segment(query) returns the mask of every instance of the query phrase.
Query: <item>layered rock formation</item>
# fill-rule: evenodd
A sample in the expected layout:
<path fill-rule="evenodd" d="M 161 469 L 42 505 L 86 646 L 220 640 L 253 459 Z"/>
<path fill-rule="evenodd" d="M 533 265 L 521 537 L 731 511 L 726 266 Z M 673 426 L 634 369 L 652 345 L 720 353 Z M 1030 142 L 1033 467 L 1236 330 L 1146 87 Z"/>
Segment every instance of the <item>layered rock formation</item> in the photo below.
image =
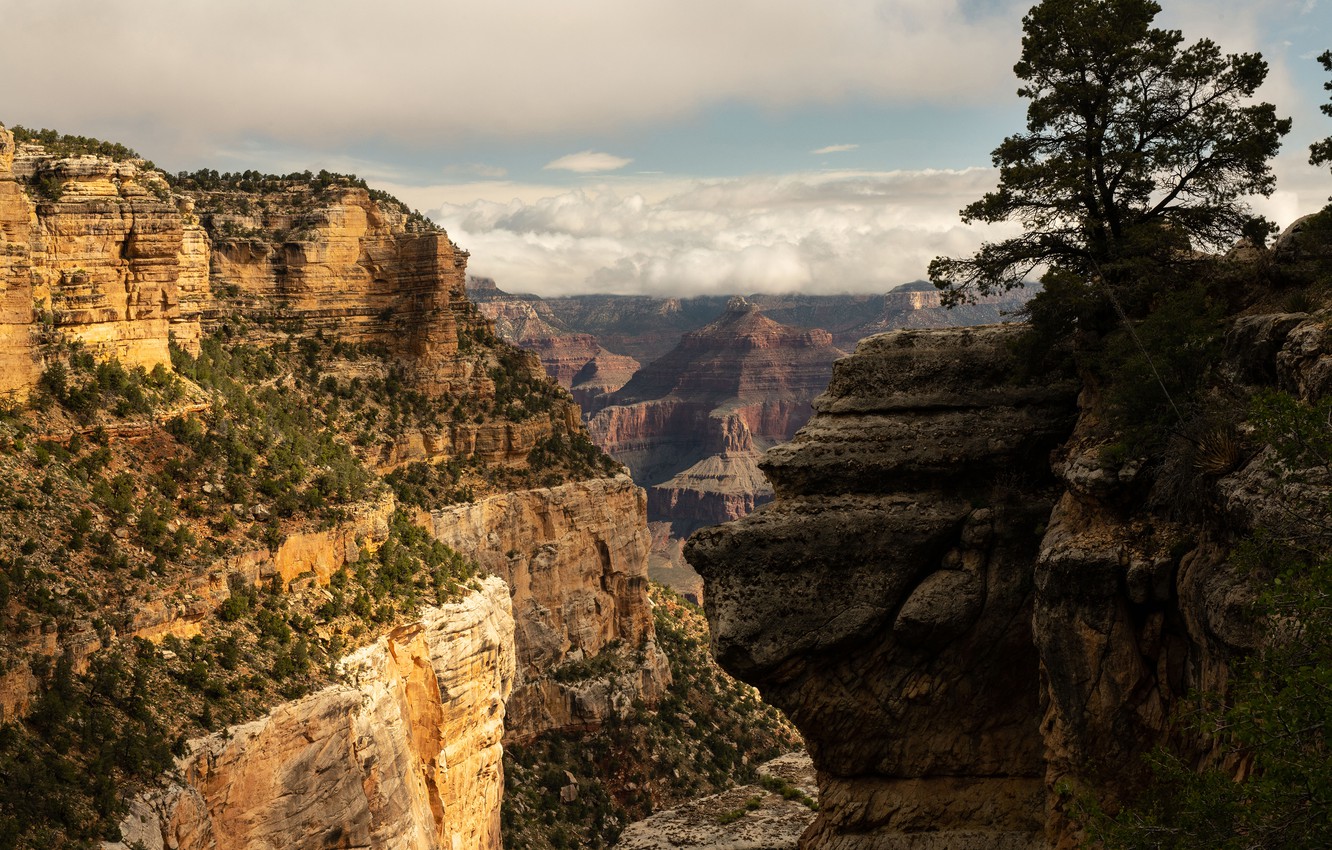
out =
<path fill-rule="evenodd" d="M 136 162 L 117 162 L 94 156 L 50 158 L 37 146 L 25 145 L 16 152 L 12 134 L 0 127 L 0 288 L 0 356 L 4 357 L 0 392 L 24 396 L 45 365 L 43 345 L 58 339 L 82 344 L 99 357 L 116 357 L 127 366 L 169 364 L 168 335 L 178 315 L 181 278 L 190 286 L 206 273 L 207 257 L 198 252 L 200 234 L 197 224 L 184 220 L 159 173 L 141 169 Z"/>
<path fill-rule="evenodd" d="M 298 595 L 315 612 L 333 573 L 382 544 L 398 504 L 372 475 L 414 460 L 454 459 L 484 486 L 525 477 L 529 452 L 547 437 L 579 433 L 578 409 L 546 379 L 538 359 L 506 347 L 463 294 L 467 254 L 421 217 L 341 176 L 178 178 L 170 185 L 141 161 L 51 155 L 0 130 L 0 393 L 25 396 L 51 362 L 70 362 L 71 345 L 131 367 L 171 366 L 168 338 L 197 354 L 208 335 L 221 334 L 239 352 L 274 345 L 284 356 L 246 392 L 296 391 L 328 407 L 316 422 L 337 434 L 269 430 L 254 446 L 227 445 L 217 452 L 281 452 L 302 436 L 341 444 L 307 466 L 288 464 L 292 480 L 252 485 L 292 491 L 278 515 L 273 502 L 223 494 L 229 457 L 193 458 L 187 472 L 167 456 L 184 445 L 160 421 L 217 404 L 248 405 L 243 395 L 223 401 L 182 380 L 185 402 L 131 419 L 91 415 L 102 426 L 80 433 L 65 410 L 43 461 L 74 437 L 114 444 L 88 463 L 99 483 L 124 471 L 126 511 L 112 519 L 90 492 L 92 481 L 68 473 L 77 451 L 59 461 L 59 485 L 93 509 L 87 522 L 107 558 L 133 546 L 135 605 L 115 611 L 53 574 L 59 602 L 60 629 L 41 630 L 16 600 L 5 623 L 39 656 L 70 656 L 77 677 L 89 655 L 118 640 L 207 637 L 218 607 L 252 584 Z M 624 477 L 491 497 L 421 521 L 511 583 L 521 622 L 516 639 L 506 586 L 495 580 L 469 602 L 392 632 L 346 663 L 354 682 L 279 707 L 266 717 L 201 741 L 181 767 L 184 782 L 138 806 L 125 838 L 152 847 L 309 846 L 498 847 L 499 742 L 513 685 L 513 737 L 596 726 L 614 713 L 659 697 L 670 676 L 655 639 L 646 595 L 644 494 Z M 21 664 L 7 665 L 0 703 L 5 721 L 22 716 L 38 680 Z M 328 499 L 311 483 L 323 473 L 346 484 L 371 479 L 360 495 Z M 152 561 L 142 520 L 179 545 Z M 389 628 L 398 600 L 390 600 L 356 627 Z M 57 570 L 55 537 L 23 552 Z M 66 537 L 68 519 L 39 516 L 28 525 Z M 247 453 L 249 480 L 270 468 Z M 559 479 L 562 455 L 544 476 Z M 239 369 L 226 379 L 254 379 Z"/>
<path fill-rule="evenodd" d="M 762 449 L 788 438 L 809 418 L 809 402 L 826 384 L 833 360 L 842 355 L 825 331 L 788 328 L 768 319 L 751 302 L 736 297 L 720 320 L 685 335 L 673 351 L 641 370 L 612 397 L 614 403 L 589 420 L 589 430 L 597 444 L 630 468 L 636 480 L 649 487 L 649 518 L 672 521 L 682 534 L 699 526 L 735 518 L 770 496 L 755 465 Z"/>
<path fill-rule="evenodd" d="M 436 538 L 477 561 L 484 570 L 504 578 L 512 588 L 514 616 L 517 622 L 518 674 L 509 707 L 508 736 L 521 742 L 545 731 L 590 729 L 624 712 L 636 698 L 655 703 L 671 680 L 665 657 L 657 645 L 647 595 L 646 561 L 648 546 L 644 493 L 625 475 L 497 496 L 431 513 L 427 522 Z M 596 657 L 615 662 L 609 674 L 574 677 L 561 675 L 562 670 Z"/>
<path fill-rule="evenodd" d="M 413 389 L 431 396 L 445 410 L 457 403 L 483 407 L 496 397 L 491 327 L 465 296 L 466 255 L 443 233 L 355 185 L 333 183 L 321 189 L 304 180 L 287 181 L 269 191 L 171 186 L 140 160 L 115 161 L 101 156 L 52 157 L 34 143 L 15 150 L 12 133 L 0 128 L 0 323 L 1 393 L 25 397 L 61 343 L 79 343 L 101 360 L 114 357 L 127 367 L 169 365 L 168 337 L 196 353 L 200 337 L 240 315 L 271 331 L 252 335 L 271 342 L 329 335 L 346 344 L 364 345 L 402 368 Z M 562 402 L 552 416 L 515 421 L 494 417 L 456 419 L 436 427 L 410 429 L 384 444 L 377 462 L 384 468 L 437 457 L 476 456 L 488 462 L 518 462 L 556 427 L 577 428 L 578 411 Z M 375 371 L 370 366 L 329 363 L 328 367 L 362 379 Z M 541 380 L 536 358 L 524 364 L 527 380 Z"/>
<path fill-rule="evenodd" d="M 1325 470 L 1301 473 L 1299 489 L 1283 488 L 1272 448 L 1244 449 L 1244 424 L 1222 420 L 1172 447 L 1157 469 L 1110 445 L 1099 390 L 1062 385 L 1025 387 L 1009 384 L 1005 328 L 898 333 L 869 338 L 838 369 L 814 419 L 787 445 L 771 450 L 764 461 L 777 501 L 746 519 L 694 535 L 685 554 L 704 577 L 715 651 L 723 666 L 758 687 L 801 727 L 819 772 L 821 813 L 800 844 L 809 848 L 1081 847 L 1075 805 L 1084 792 L 1111 810 L 1139 790 L 1146 771 L 1141 755 L 1166 742 L 1201 760 L 1220 758 L 1170 719 L 1191 692 L 1225 692 L 1233 660 L 1262 645 L 1265 629 L 1253 620 L 1254 575 L 1239 565 L 1231 547 L 1258 528 L 1286 529 L 1297 507 L 1332 492 Z M 1321 314 L 1252 315 L 1235 321 L 1214 378 L 1233 395 L 1271 384 L 1309 403 L 1332 390 L 1332 316 Z"/>
<path fill-rule="evenodd" d="M 536 354 L 550 377 L 570 391 L 586 417 L 605 405 L 607 396 L 624 385 L 640 367 L 637 360 L 605 350 L 592 334 L 571 332 L 552 322 L 553 317 L 541 315 L 537 308 L 543 303 L 538 299 L 513 296 L 499 290 L 494 281 L 484 278 L 468 278 L 468 294 L 475 299 L 481 313 L 494 323 L 496 332 L 505 340 Z"/>
<path fill-rule="evenodd" d="M 852 357 L 837 363 L 828 392 L 815 403 L 816 416 L 791 443 L 771 450 L 762 464 L 776 491 L 776 503 L 739 521 L 694 535 L 685 553 L 704 578 L 715 655 L 725 668 L 758 688 L 800 727 L 819 773 L 820 812 L 800 846 L 835 848 L 1021 848 L 1038 846 L 1044 823 L 1043 763 L 1037 652 L 1031 629 L 1034 566 L 1042 528 L 1054 497 L 1049 475 L 1022 480 L 1013 470 L 1040 468 L 1051 447 L 1067 436 L 1074 420 L 1073 386 L 1008 387 L 1010 328 L 995 327 L 927 333 L 904 331 L 865 339 Z"/>
<path fill-rule="evenodd" d="M 418 623 L 399 628 L 342 661 L 349 682 L 283 705 L 261 719 L 191 743 L 190 753 L 179 761 L 180 780 L 135 801 L 122 827 L 122 843 L 103 847 L 193 850 L 263 847 L 375 847 L 432 850 L 500 847 L 499 808 L 503 787 L 501 738 L 504 726 L 504 703 L 514 680 L 513 627 L 506 585 L 493 577 L 461 602 L 423 611 Z"/>

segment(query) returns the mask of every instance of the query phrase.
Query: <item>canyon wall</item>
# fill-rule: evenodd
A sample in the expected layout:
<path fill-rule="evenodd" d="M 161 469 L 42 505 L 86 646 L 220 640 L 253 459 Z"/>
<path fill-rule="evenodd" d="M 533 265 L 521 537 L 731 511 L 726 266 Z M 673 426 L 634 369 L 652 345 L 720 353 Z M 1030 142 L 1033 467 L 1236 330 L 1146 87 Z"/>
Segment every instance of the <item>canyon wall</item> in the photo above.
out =
<path fill-rule="evenodd" d="M 737 522 L 701 531 L 690 540 L 685 555 L 704 577 L 715 656 L 728 671 L 754 684 L 800 728 L 819 773 L 820 813 L 800 846 L 828 848 L 1025 848 L 1039 846 L 1044 820 L 1044 786 L 1037 651 L 1031 631 L 1033 572 L 1043 524 L 1055 497 L 1049 474 L 1024 479 L 1013 470 L 1036 468 L 1073 426 L 1075 389 L 1071 385 L 1009 387 L 1008 327 L 925 332 L 903 331 L 869 338 L 836 366 L 828 392 L 815 402 L 816 415 L 791 443 L 770 450 L 762 464 L 776 492 L 776 502 Z"/>
<path fill-rule="evenodd" d="M 15 146 L 12 133 L 0 127 L 0 300 L 0 356 L 4 357 L 0 393 L 26 396 L 45 366 L 43 346 L 56 340 L 79 343 L 99 358 L 115 357 L 128 366 L 169 365 L 168 336 L 179 314 L 180 280 L 192 285 L 205 272 L 207 257 L 199 253 L 199 227 L 183 218 L 161 175 L 135 164 L 91 156 L 51 158 L 35 145 Z"/>
<path fill-rule="evenodd" d="M 1170 720 L 1191 692 L 1224 692 L 1233 660 L 1263 645 L 1265 627 L 1253 618 L 1254 578 L 1231 549 L 1247 535 L 1291 523 L 1291 499 L 1324 499 L 1332 487 L 1325 470 L 1301 474 L 1299 493 L 1277 485 L 1283 475 L 1271 447 L 1243 447 L 1250 429 L 1233 399 L 1268 385 L 1315 403 L 1332 388 L 1332 314 L 1249 315 L 1234 320 L 1213 377 L 1233 417 L 1174 445 L 1152 470 L 1106 426 L 1104 393 L 1094 384 L 1017 385 L 1007 327 L 892 333 L 864 339 L 853 356 L 839 363 L 815 416 L 791 443 L 769 451 L 762 465 L 776 489 L 776 502 L 737 522 L 697 533 L 685 553 L 706 582 L 705 602 L 718 661 L 786 711 L 805 736 L 819 774 L 820 812 L 800 843 L 804 848 L 1075 848 L 1083 841 L 1077 814 L 1079 795 L 1088 793 L 1111 811 L 1140 790 L 1147 773 L 1141 756 L 1167 742 L 1201 759 L 1220 757 Z"/>
<path fill-rule="evenodd" d="M 466 256 L 445 234 L 355 185 L 316 186 L 297 180 L 264 190 L 176 188 L 140 160 L 115 161 L 101 156 L 52 157 L 36 144 L 15 145 L 11 131 L 0 128 L 0 383 L 0 393 L 25 398 L 63 343 L 78 343 L 100 360 L 114 357 L 127 367 L 170 366 L 169 338 L 196 354 L 201 337 L 239 318 L 255 323 L 248 335 L 259 344 L 328 336 L 345 344 L 363 345 L 397 364 L 414 390 L 428 394 L 446 411 L 458 401 L 483 406 L 496 397 L 491 325 L 465 296 Z M 512 421 L 496 416 L 458 418 L 427 428 L 412 428 L 381 445 L 375 462 L 383 468 L 442 457 L 475 456 L 487 462 L 518 462 L 556 427 L 577 428 L 578 408 L 565 400 L 551 416 Z M 377 372 L 366 363 L 329 362 L 331 371 L 364 378 Z M 540 361 L 525 357 L 522 367 L 528 380 L 542 380 Z"/>
<path fill-rule="evenodd" d="M 736 518 L 769 498 L 771 492 L 756 465 L 762 449 L 790 438 L 809 417 L 809 403 L 826 385 L 833 360 L 842 355 L 825 330 L 788 328 L 764 317 L 754 303 L 733 297 L 722 317 L 701 329 L 684 334 L 671 352 L 638 371 L 625 385 L 609 397 L 609 403 L 588 421 L 594 442 L 630 468 L 636 480 L 649 488 L 649 519 L 671 521 L 682 536 L 700 526 Z"/>
<path fill-rule="evenodd" d="M 346 683 L 282 705 L 263 718 L 190 743 L 190 753 L 178 761 L 179 780 L 136 800 L 121 827 L 123 841 L 105 849 L 141 846 L 150 850 L 223 850 L 259 847 L 321 848 L 332 847 L 379 847 L 406 850 L 498 850 L 503 773 L 501 740 L 505 714 L 504 704 L 514 680 L 513 629 L 507 586 L 492 577 L 460 602 L 424 610 L 418 622 L 398 628 L 343 660 Z"/>
<path fill-rule="evenodd" d="M 545 731 L 595 728 L 611 716 L 623 714 L 637 698 L 655 704 L 669 683 L 669 668 L 656 641 L 647 590 L 646 566 L 649 540 L 643 491 L 624 475 L 490 497 L 430 513 L 427 523 L 436 538 L 476 561 L 486 572 L 503 577 L 512 588 L 519 670 L 509 705 L 508 735 L 519 742 Z M 609 669 L 582 673 L 579 665 L 596 657 Z"/>
<path fill-rule="evenodd" d="M 434 226 L 347 178 L 177 178 L 171 185 L 140 160 L 115 161 L 101 156 L 54 157 L 0 129 L 0 394 L 26 397 L 53 363 L 70 360 L 71 345 L 130 367 L 171 367 L 170 340 L 196 355 L 218 334 L 226 347 L 305 352 L 306 361 L 261 390 L 331 385 L 321 402 L 354 415 L 326 417 L 366 470 L 383 473 L 414 461 L 456 460 L 486 496 L 417 519 L 498 577 L 461 605 L 424 613 L 417 624 L 394 629 L 344 663 L 349 683 L 279 706 L 265 717 L 198 741 L 180 767 L 184 782 L 138 804 L 124 834 L 151 847 L 309 846 L 498 847 L 501 734 L 522 740 L 553 729 L 587 729 L 661 695 L 670 678 L 647 603 L 645 495 L 624 476 L 495 494 L 507 480 L 568 480 L 558 457 L 539 479 L 527 468 L 528 453 L 547 437 L 580 434 L 579 409 L 547 379 L 536 357 L 505 346 L 464 294 L 466 255 Z M 90 507 L 92 529 L 103 548 L 131 550 L 135 604 L 118 611 L 91 596 L 61 612 L 60 628 L 42 629 L 17 602 L 2 614 L 38 655 L 72 657 L 76 676 L 109 641 L 207 635 L 220 606 L 245 586 L 260 584 L 318 601 L 336 572 L 384 542 L 399 502 L 375 479 L 363 499 L 326 512 L 298 503 L 221 504 L 227 470 L 167 468 L 182 444 L 162 422 L 185 413 L 202 414 L 216 398 L 183 380 L 183 398 L 136 418 L 89 414 L 89 425 L 57 405 L 49 453 L 75 438 L 107 447 L 108 458 L 68 489 Z M 155 498 L 181 520 L 167 527 L 197 534 L 175 554 L 152 560 L 138 519 Z M 22 662 L 6 667 L 0 698 L 4 720 L 22 717 L 39 682 Z M 124 476 L 131 512 L 112 519 L 88 490 L 103 474 Z M 57 549 L 69 520 L 61 517 L 58 533 L 33 556 L 60 578 Z M 172 495 L 147 480 L 155 474 L 190 482 Z M 379 386 L 373 406 L 344 386 Z M 263 451 L 276 452 L 283 437 L 269 431 Z M 68 471 L 79 449 L 57 467 Z"/>

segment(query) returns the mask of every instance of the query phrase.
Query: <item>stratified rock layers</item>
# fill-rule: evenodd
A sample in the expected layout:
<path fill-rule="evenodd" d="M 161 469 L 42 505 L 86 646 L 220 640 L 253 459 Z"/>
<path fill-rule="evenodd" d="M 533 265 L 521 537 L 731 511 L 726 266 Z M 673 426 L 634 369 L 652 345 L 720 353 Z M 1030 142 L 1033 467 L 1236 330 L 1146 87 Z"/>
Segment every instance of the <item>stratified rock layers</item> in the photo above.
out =
<path fill-rule="evenodd" d="M 756 463 L 763 449 L 790 438 L 809 417 L 809 401 L 826 386 L 833 361 L 842 355 L 824 330 L 790 328 L 765 318 L 751 302 L 735 297 L 719 320 L 683 336 L 674 350 L 636 373 L 587 424 L 595 443 L 632 469 L 636 480 L 649 486 L 649 517 L 674 522 L 678 533 L 738 517 L 770 498 L 771 492 Z"/>
<path fill-rule="evenodd" d="M 507 733 L 514 740 L 526 740 L 544 731 L 594 728 L 638 699 L 654 704 L 669 683 L 669 667 L 656 641 L 647 593 L 646 559 L 649 542 L 643 493 L 626 475 L 500 495 L 433 512 L 427 522 L 435 537 L 478 562 L 485 571 L 503 577 L 512 589 L 519 668 L 513 696 L 509 699 Z M 578 681 L 558 680 L 550 674 L 562 665 L 615 651 L 623 653 L 627 663 L 615 675 Z"/>
<path fill-rule="evenodd" d="M 1011 329 L 1000 326 L 928 332 L 900 331 L 863 340 L 853 356 L 837 364 L 827 393 L 815 402 L 816 415 L 791 443 L 769 451 L 762 465 L 776 492 L 776 502 L 742 520 L 697 533 L 687 547 L 687 558 L 706 579 L 706 605 L 717 659 L 736 676 L 754 684 L 800 728 L 819 772 L 820 812 L 800 846 L 826 848 L 1023 848 L 1039 846 L 1045 819 L 1037 652 L 1031 632 L 1033 573 L 1041 533 L 1054 497 L 1049 476 L 1021 479 L 1013 470 L 1042 469 L 1049 452 L 1073 427 L 1075 391 L 1071 386 L 1009 387 Z"/>
<path fill-rule="evenodd" d="M 170 199 L 162 176 L 133 165 L 90 156 L 52 159 L 32 150 L 15 151 L 12 133 L 0 127 L 0 393 L 25 396 L 42 370 L 42 345 L 57 339 L 79 342 L 99 357 L 116 357 L 127 366 L 169 364 L 168 334 L 179 311 L 180 280 L 193 281 L 206 271 L 207 258 L 192 250 L 200 235 L 197 223 L 185 219 Z M 50 195 L 30 194 L 24 187 L 37 177 Z"/>
<path fill-rule="evenodd" d="M 502 747 L 505 702 L 514 678 L 513 625 L 506 586 L 493 577 L 460 602 L 425 610 L 418 622 L 397 629 L 343 661 L 349 682 L 278 707 L 265 717 L 192 743 L 191 753 L 180 761 L 181 782 L 136 801 L 122 827 L 123 847 L 139 842 L 149 850 L 236 850 L 259 847 L 309 848 L 362 847 L 437 850 L 500 848 L 499 809 L 503 786 Z"/>

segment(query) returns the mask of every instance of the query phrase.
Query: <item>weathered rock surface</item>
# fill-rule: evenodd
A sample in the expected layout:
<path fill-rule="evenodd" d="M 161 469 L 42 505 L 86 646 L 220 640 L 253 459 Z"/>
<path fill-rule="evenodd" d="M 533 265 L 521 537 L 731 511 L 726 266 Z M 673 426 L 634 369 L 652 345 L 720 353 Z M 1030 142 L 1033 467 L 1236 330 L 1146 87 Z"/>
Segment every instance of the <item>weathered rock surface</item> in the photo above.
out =
<path fill-rule="evenodd" d="M 1041 532 L 1054 497 L 1048 472 L 1020 482 L 1011 472 L 1037 460 L 1037 467 L 1074 424 L 1073 386 L 1005 386 L 1012 329 L 1000 326 L 924 333 L 905 331 L 869 338 L 836 367 L 828 392 L 814 403 L 818 413 L 791 443 L 769 451 L 762 465 L 776 491 L 776 501 L 744 519 L 694 535 L 685 554 L 703 576 L 715 655 L 726 669 L 756 686 L 800 728 L 819 773 L 820 811 L 800 846 L 846 848 L 1039 847 L 1045 816 L 1037 650 L 1031 632 L 1034 568 Z"/>
<path fill-rule="evenodd" d="M 660 812 L 628 826 L 616 846 L 617 850 L 795 850 L 799 837 L 816 815 L 808 803 L 797 798 L 789 799 L 760 785 L 740 787 L 696 800 L 679 807 Z M 784 756 L 759 766 L 759 776 L 777 779 L 813 800 L 817 799 L 815 770 L 807 754 L 797 753 Z"/>
<path fill-rule="evenodd" d="M 269 847 L 311 848 L 368 847 L 440 850 L 500 847 L 499 808 L 503 785 L 502 748 L 504 702 L 514 681 L 513 626 L 506 586 L 493 577 L 461 602 L 425 610 L 417 623 L 397 629 L 342 662 L 349 681 L 280 707 L 261 719 L 191 743 L 191 752 L 179 761 L 180 780 L 135 801 L 122 829 L 123 843 L 103 847 L 187 850 Z"/>
<path fill-rule="evenodd" d="M 1138 787 L 1146 766 L 1139 756 L 1165 742 L 1211 758 L 1202 742 L 1184 741 L 1169 716 L 1191 691 L 1224 692 L 1232 659 L 1264 644 L 1264 623 L 1253 621 L 1254 581 L 1232 558 L 1233 542 L 1255 528 L 1287 529 L 1294 505 L 1323 504 L 1332 484 L 1324 469 L 1279 476 L 1274 453 L 1219 441 L 1211 456 L 1205 439 L 1168 454 L 1159 470 L 1109 451 L 1098 391 L 1064 384 L 1020 388 L 1009 383 L 1005 328 L 891 333 L 863 341 L 854 356 L 839 363 L 815 416 L 791 443 L 769 450 L 763 462 L 777 500 L 741 521 L 695 534 L 685 553 L 706 579 L 705 604 L 719 661 L 786 711 L 803 733 L 820 774 L 820 814 L 800 844 L 808 848 L 1074 848 L 1083 840 L 1069 806 L 1083 790 L 1111 809 Z M 1308 402 L 1326 397 L 1332 372 L 1332 314 L 1243 316 L 1233 324 L 1218 375 L 1242 388 L 1273 384 Z"/>
<path fill-rule="evenodd" d="M 490 497 L 430 513 L 427 524 L 436 538 L 479 563 L 486 571 L 504 578 L 512 589 L 519 671 L 509 706 L 508 736 L 519 742 L 547 730 L 593 728 L 625 710 L 636 698 L 655 703 L 670 680 L 666 660 L 657 644 L 647 593 L 647 553 L 649 544 L 643 491 L 624 475 Z M 620 659 L 612 675 L 578 679 L 553 675 L 563 666 L 593 658 L 608 652 Z"/>
<path fill-rule="evenodd" d="M 1186 474 L 1203 482 L 1195 491 L 1218 507 L 1203 519 L 1171 521 L 1149 505 L 1173 498 L 1152 486 L 1135 463 L 1109 464 L 1103 458 L 1103 437 L 1098 436 L 1094 393 L 1085 393 L 1081 420 L 1071 439 L 1053 456 L 1053 466 L 1066 489 L 1051 515 L 1037 561 L 1033 630 L 1041 658 L 1046 709 L 1042 725 L 1046 746 L 1049 844 L 1072 849 L 1080 838 L 1060 785 L 1092 791 L 1109 807 L 1131 794 L 1142 770 L 1140 756 L 1175 735 L 1169 715 L 1192 691 L 1225 692 L 1233 659 L 1262 645 L 1266 630 L 1251 614 L 1256 595 L 1251 573 L 1232 559 L 1232 543 L 1256 528 L 1283 530 L 1291 520 L 1293 507 L 1310 494 L 1332 492 L 1326 473 L 1301 476 L 1297 487 L 1280 484 L 1272 451 L 1236 455 L 1233 469 L 1188 468 Z M 1242 317 L 1232 327 L 1221 372 L 1242 383 L 1277 386 L 1308 402 L 1327 394 L 1326 376 L 1332 373 L 1332 316 L 1320 315 L 1282 314 Z"/>
<path fill-rule="evenodd" d="M 604 397 L 623 386 L 639 368 L 638 360 L 605 350 L 592 334 L 571 332 L 558 323 L 547 311 L 544 317 L 538 308 L 544 305 L 541 299 L 530 296 L 515 296 L 502 292 L 489 278 L 468 278 L 467 291 L 475 301 L 480 312 L 494 323 L 496 333 L 503 339 L 537 355 L 546 371 L 556 382 L 570 391 L 586 416 L 608 403 Z"/>
<path fill-rule="evenodd" d="M 26 395 L 43 369 L 43 345 L 59 339 L 79 342 L 100 358 L 116 357 L 127 366 L 169 364 L 168 334 L 179 315 L 179 282 L 182 275 L 189 281 L 197 279 L 207 260 L 196 252 L 197 226 L 185 223 L 161 176 L 132 162 L 116 162 L 93 156 L 50 158 L 32 144 L 16 150 L 11 132 L 0 129 L 0 291 L 0 393 Z M 37 180 L 49 194 L 36 192 Z"/>

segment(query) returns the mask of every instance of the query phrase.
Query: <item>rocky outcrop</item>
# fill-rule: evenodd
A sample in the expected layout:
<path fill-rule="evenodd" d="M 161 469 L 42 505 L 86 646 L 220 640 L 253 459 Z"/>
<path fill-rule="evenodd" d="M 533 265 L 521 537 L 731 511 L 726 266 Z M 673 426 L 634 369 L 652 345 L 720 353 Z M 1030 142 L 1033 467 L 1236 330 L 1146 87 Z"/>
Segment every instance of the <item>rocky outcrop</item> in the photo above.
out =
<path fill-rule="evenodd" d="M 626 828 L 616 846 L 616 850 L 795 850 L 799 837 L 813 820 L 817 792 L 813 765 L 805 753 L 793 753 L 760 765 L 757 772 L 767 785 L 742 786 L 655 814 Z"/>
<path fill-rule="evenodd" d="M 499 810 L 503 781 L 501 740 L 507 695 L 514 679 L 513 628 L 506 586 L 493 577 L 459 603 L 425 610 L 417 623 L 397 629 L 342 661 L 348 682 L 280 706 L 266 717 L 190 743 L 190 753 L 179 761 L 180 780 L 136 800 L 121 828 L 122 843 L 103 847 L 190 850 L 266 847 L 373 847 L 433 850 L 500 847 Z"/>
<path fill-rule="evenodd" d="M 715 651 L 722 665 L 758 687 L 801 728 L 820 774 L 820 814 L 800 845 L 810 848 L 1082 847 L 1075 806 L 1084 793 L 1111 810 L 1142 788 L 1145 752 L 1167 743 L 1200 762 L 1245 769 L 1170 720 L 1191 692 L 1225 693 L 1234 661 L 1270 638 L 1253 616 L 1254 574 L 1231 552 L 1235 542 L 1259 527 L 1293 533 L 1293 508 L 1324 504 L 1332 482 L 1325 470 L 1303 470 L 1289 487 L 1271 448 L 1246 443 L 1247 425 L 1236 418 L 1199 421 L 1151 468 L 1112 441 L 1097 386 L 1081 387 L 1075 410 L 1071 385 L 1011 385 L 1004 327 L 962 331 L 900 332 L 869 338 L 837 369 L 815 417 L 790 444 L 770 450 L 763 463 L 777 500 L 746 519 L 694 535 L 685 554 L 704 577 Z M 1272 385 L 1310 403 L 1326 398 L 1332 366 L 1332 315 L 1257 314 L 1236 319 L 1213 377 L 1234 395 Z"/>
<path fill-rule="evenodd" d="M 762 465 L 775 489 L 776 502 L 737 522 L 699 532 L 689 541 L 685 555 L 706 580 L 705 603 L 718 662 L 784 710 L 803 734 L 819 773 L 820 811 L 800 846 L 826 848 L 1039 847 L 1045 819 L 1038 651 L 1031 630 L 1035 564 L 1043 527 L 1055 495 L 1049 475 L 1015 476 L 1014 470 L 1041 470 L 1051 448 L 1065 438 L 1073 426 L 1075 389 L 1070 385 L 1010 386 L 1012 329 L 1000 326 L 928 333 L 904 331 L 869 338 L 835 368 L 829 391 L 815 402 L 816 415 L 791 443 L 769 451 Z"/>
<path fill-rule="evenodd" d="M 1033 621 L 1044 681 L 1049 840 L 1052 848 L 1073 848 L 1081 839 L 1067 789 L 1094 794 L 1110 809 L 1134 794 L 1144 769 L 1140 756 L 1168 741 L 1202 759 L 1215 756 L 1200 743 L 1181 739 L 1170 717 L 1192 692 L 1224 693 L 1234 660 L 1261 646 L 1268 636 L 1263 624 L 1254 620 L 1255 574 L 1232 550 L 1235 541 L 1259 528 L 1275 534 L 1297 533 L 1292 519 L 1308 513 L 1302 505 L 1324 503 L 1332 485 L 1326 471 L 1301 472 L 1294 490 L 1280 485 L 1281 471 L 1272 449 L 1245 449 L 1234 423 L 1222 423 L 1175 448 L 1155 478 L 1137 459 L 1108 460 L 1094 392 L 1086 392 L 1078 428 L 1052 460 L 1065 491 L 1052 512 L 1036 565 L 1037 600 Z M 1240 385 L 1275 386 L 1306 402 L 1316 402 L 1332 389 L 1332 314 L 1273 314 L 1241 317 L 1230 328 L 1221 374 Z"/>
<path fill-rule="evenodd" d="M 206 255 L 198 251 L 200 231 L 182 216 L 161 175 L 135 161 L 119 162 L 92 156 L 51 158 L 35 145 L 15 146 L 11 132 L 0 128 L 0 258 L 0 357 L 3 361 L 0 392 L 25 395 L 42 370 L 47 344 L 61 340 L 80 343 L 100 358 L 116 357 L 127 366 L 169 365 L 168 335 L 181 321 L 179 298 L 181 277 L 193 286 L 207 267 Z M 186 340 L 199 335 L 185 324 L 181 329 Z"/>
<path fill-rule="evenodd" d="M 622 713 L 636 698 L 655 703 L 670 680 L 666 659 L 657 645 L 647 593 L 646 561 L 648 546 L 644 493 L 624 475 L 490 497 L 431 513 L 426 521 L 435 537 L 478 563 L 486 571 L 504 578 L 511 588 L 516 630 L 518 673 L 509 707 L 508 735 L 518 742 L 545 731 L 594 728 L 610 717 Z M 593 670 L 587 664 L 598 657 L 603 663 Z"/>

